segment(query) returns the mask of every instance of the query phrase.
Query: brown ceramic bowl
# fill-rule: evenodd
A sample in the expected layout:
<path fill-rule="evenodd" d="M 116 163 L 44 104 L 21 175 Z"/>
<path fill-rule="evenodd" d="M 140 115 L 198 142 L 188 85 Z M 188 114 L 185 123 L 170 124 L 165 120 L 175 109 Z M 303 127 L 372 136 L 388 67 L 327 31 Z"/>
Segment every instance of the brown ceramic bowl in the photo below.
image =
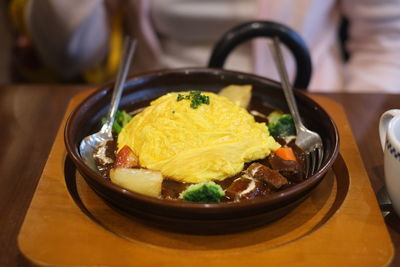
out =
<path fill-rule="evenodd" d="M 259 226 L 280 218 L 289 212 L 306 198 L 309 194 L 321 181 L 334 162 L 338 154 L 339 144 L 338 132 L 334 123 L 330 117 L 321 106 L 300 91 L 296 90 L 295 95 L 299 106 L 299 110 L 306 126 L 320 134 L 324 144 L 324 158 L 322 167 L 313 176 L 298 184 L 265 198 L 239 202 L 238 203 L 202 204 L 180 202 L 155 198 L 128 191 L 103 178 L 97 173 L 84 164 L 80 157 L 78 149 L 79 144 L 84 137 L 98 130 L 101 117 L 105 116 L 111 97 L 111 86 L 100 89 L 93 93 L 75 109 L 68 119 L 65 129 L 65 142 L 68 155 L 91 188 L 110 205 L 125 213 L 144 220 L 145 222 L 175 231 L 206 234 L 225 233 L 243 230 Z M 284 96 L 279 84 L 268 79 L 243 73 L 218 69 L 202 68 L 192 68 L 152 72 L 133 77 L 126 83 L 120 108 L 130 111 L 148 105 L 151 100 L 172 91 L 202 90 L 216 92 L 227 85 L 236 84 L 253 84 L 252 105 L 261 112 L 276 109 L 288 111 Z"/>

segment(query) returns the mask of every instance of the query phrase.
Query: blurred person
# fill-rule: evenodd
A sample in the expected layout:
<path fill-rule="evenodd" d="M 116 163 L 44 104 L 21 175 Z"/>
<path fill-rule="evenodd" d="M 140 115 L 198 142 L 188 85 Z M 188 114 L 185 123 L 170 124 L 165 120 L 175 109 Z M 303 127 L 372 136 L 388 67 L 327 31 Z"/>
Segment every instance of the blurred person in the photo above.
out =
<path fill-rule="evenodd" d="M 81 74 L 90 82 L 100 82 L 113 76 L 119 60 L 123 33 L 128 32 L 135 36 L 139 42 L 133 70 L 139 72 L 152 69 L 201 66 L 206 66 L 213 47 L 225 32 L 238 24 L 257 19 L 275 21 L 286 25 L 298 32 L 310 49 L 313 66 L 313 75 L 309 87 L 311 91 L 374 92 L 400 92 L 400 0 L 354 0 L 350 1 L 328 0 L 217 0 L 212 1 L 184 0 L 26 0 L 24 17 L 31 40 L 44 64 L 61 76 L 68 78 Z M 246 43 L 231 53 L 224 68 L 239 70 L 278 79 L 275 67 L 267 45 L 259 40 Z M 350 57 L 348 61 L 344 61 L 339 48 L 338 29 L 343 16 L 349 20 L 349 32 L 347 47 Z M 293 77 L 294 64 L 290 56 L 286 55 L 289 71 Z"/>

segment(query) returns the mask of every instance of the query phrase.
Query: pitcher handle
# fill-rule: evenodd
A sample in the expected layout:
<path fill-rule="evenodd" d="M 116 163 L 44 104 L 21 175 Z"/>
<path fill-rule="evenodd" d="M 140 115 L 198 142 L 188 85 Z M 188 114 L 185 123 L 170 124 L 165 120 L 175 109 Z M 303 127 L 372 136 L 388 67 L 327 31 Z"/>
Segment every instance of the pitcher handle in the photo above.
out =
<path fill-rule="evenodd" d="M 398 109 L 392 109 L 383 113 L 380 118 L 379 125 L 379 133 L 382 150 L 386 149 L 385 148 L 386 137 L 388 128 L 390 122 L 395 116 L 400 115 L 400 110 Z"/>
<path fill-rule="evenodd" d="M 306 45 L 300 36 L 296 32 L 285 25 L 269 21 L 251 21 L 237 26 L 225 33 L 215 46 L 210 57 L 208 66 L 213 67 L 222 68 L 226 59 L 231 51 L 240 44 L 253 38 L 262 37 L 272 38 L 277 37 L 287 46 L 293 55 L 296 63 L 296 74 L 294 84 L 295 88 L 306 90 L 311 79 L 312 67 L 311 59 L 309 51 Z"/>

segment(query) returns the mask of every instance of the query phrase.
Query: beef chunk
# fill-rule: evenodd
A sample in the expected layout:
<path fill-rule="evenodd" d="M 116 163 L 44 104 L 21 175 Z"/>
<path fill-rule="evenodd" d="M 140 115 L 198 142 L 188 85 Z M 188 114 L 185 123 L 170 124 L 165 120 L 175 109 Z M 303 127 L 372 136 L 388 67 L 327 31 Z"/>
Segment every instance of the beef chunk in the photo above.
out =
<path fill-rule="evenodd" d="M 240 177 L 234 180 L 231 185 L 227 188 L 225 192 L 226 194 L 226 198 L 229 200 L 237 201 L 245 199 L 253 199 L 259 196 L 263 196 L 269 194 L 270 192 L 269 188 L 263 183 L 244 174 Z"/>
<path fill-rule="evenodd" d="M 289 183 L 288 180 L 277 171 L 273 170 L 268 167 L 256 162 L 254 163 L 253 163 L 247 168 L 246 173 L 250 176 L 267 184 L 272 188 L 272 189 L 277 190 L 286 185 Z"/>
<path fill-rule="evenodd" d="M 278 171 L 281 175 L 285 176 L 288 180 L 294 183 L 299 183 L 305 179 L 305 174 L 303 169 L 300 163 L 296 161 L 286 160 L 283 159 L 273 154 L 271 155 L 270 155 L 268 159 L 270 165 L 273 170 Z"/>
<path fill-rule="evenodd" d="M 297 159 L 300 163 L 304 165 L 306 158 L 306 153 L 299 147 L 295 144 L 295 141 L 293 141 L 289 143 L 288 146 L 292 148 L 295 154 Z"/>

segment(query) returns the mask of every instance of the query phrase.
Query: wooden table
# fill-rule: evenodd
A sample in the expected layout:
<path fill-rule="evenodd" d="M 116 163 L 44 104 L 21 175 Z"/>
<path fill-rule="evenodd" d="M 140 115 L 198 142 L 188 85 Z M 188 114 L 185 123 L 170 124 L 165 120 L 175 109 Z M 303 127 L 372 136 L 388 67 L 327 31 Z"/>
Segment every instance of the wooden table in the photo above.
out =
<path fill-rule="evenodd" d="M 36 186 L 43 168 L 69 99 L 77 93 L 88 88 L 83 86 L 37 85 L 14 85 L 12 86 L 0 86 L 0 121 L 2 125 L 0 135 L 0 266 L 16 266 L 22 263 L 19 253 L 16 239 Z M 378 135 L 378 126 L 379 116 L 386 110 L 393 108 L 400 108 L 400 95 L 376 94 L 323 94 L 340 103 L 344 106 L 371 182 L 374 190 L 378 192 L 383 186 L 383 157 Z M 400 266 L 400 219 L 393 212 L 384 218 L 395 247 L 395 255 L 392 266 Z"/>

